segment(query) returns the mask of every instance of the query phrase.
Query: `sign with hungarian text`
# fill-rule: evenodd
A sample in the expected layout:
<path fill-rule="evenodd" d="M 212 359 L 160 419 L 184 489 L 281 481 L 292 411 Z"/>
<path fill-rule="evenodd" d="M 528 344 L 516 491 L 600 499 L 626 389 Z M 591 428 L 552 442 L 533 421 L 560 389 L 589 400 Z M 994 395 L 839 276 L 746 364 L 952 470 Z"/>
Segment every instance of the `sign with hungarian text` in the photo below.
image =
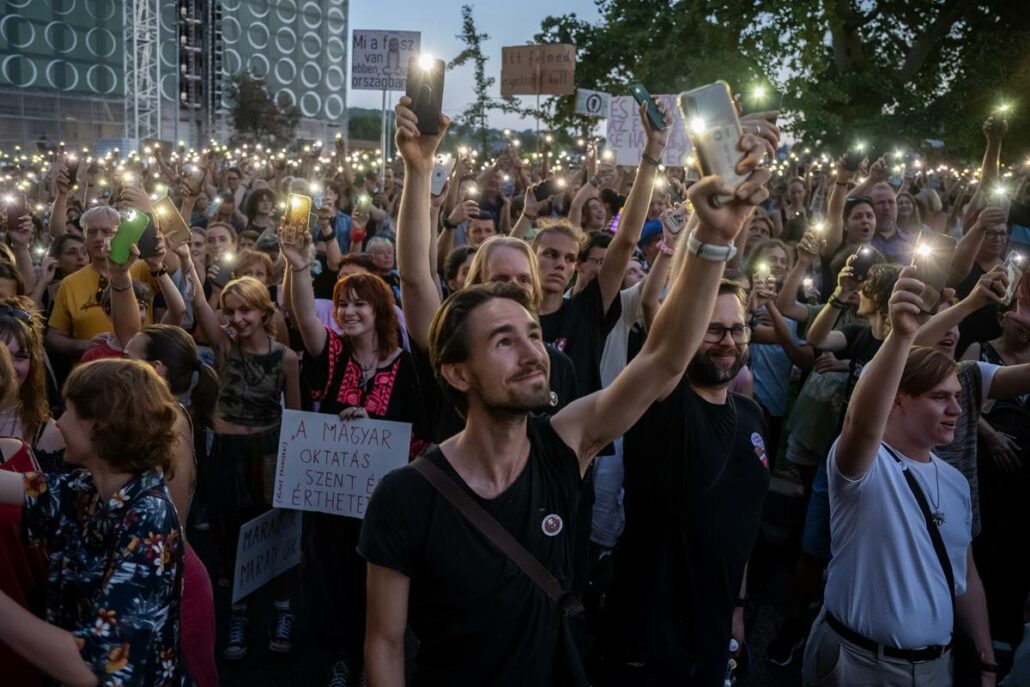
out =
<path fill-rule="evenodd" d="M 365 419 L 344 421 L 331 414 L 283 410 L 273 498 L 273 505 L 277 508 L 312 511 L 363 519 L 370 498 L 381 477 L 392 470 L 406 465 L 408 461 L 411 427 L 410 423 Z"/>
<path fill-rule="evenodd" d="M 502 48 L 501 96 L 528 95 L 570 95 L 575 93 L 575 44 L 536 44 Z"/>
<path fill-rule="evenodd" d="M 353 30 L 352 35 L 351 58 L 351 90 L 405 91 L 408 62 L 411 57 L 418 55 L 420 48 L 420 32 L 372 30 Z"/>
<path fill-rule="evenodd" d="M 612 96 L 607 122 L 606 148 L 614 153 L 614 162 L 618 165 L 636 166 L 640 160 L 640 156 L 646 142 L 646 136 L 639 114 L 639 106 L 632 96 Z M 668 144 L 660 161 L 667 166 L 674 167 L 685 166 L 687 159 L 694 153 L 679 109 L 674 95 L 655 95 L 655 99 L 664 103 L 667 110 L 673 117 Z"/>
<path fill-rule="evenodd" d="M 232 603 L 236 603 L 292 567 L 299 565 L 301 552 L 301 513 L 297 511 L 273 509 L 248 522 L 241 527 L 237 545 L 236 565 L 234 576 Z"/>

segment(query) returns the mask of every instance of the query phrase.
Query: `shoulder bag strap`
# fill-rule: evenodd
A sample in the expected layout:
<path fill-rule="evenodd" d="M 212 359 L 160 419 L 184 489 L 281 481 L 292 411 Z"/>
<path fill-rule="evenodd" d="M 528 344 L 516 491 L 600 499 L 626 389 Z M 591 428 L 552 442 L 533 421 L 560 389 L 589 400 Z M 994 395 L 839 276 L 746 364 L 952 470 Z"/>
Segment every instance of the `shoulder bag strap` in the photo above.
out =
<path fill-rule="evenodd" d="M 566 591 L 550 571 L 472 498 L 459 484 L 434 463 L 423 456 L 412 462 L 411 466 L 474 526 L 487 538 L 490 543 L 508 558 L 568 615 L 575 615 L 583 609 L 577 598 Z"/>
<path fill-rule="evenodd" d="M 927 530 L 948 584 L 953 613 L 953 620 L 957 619 L 955 604 L 955 584 L 953 568 L 947 554 L 945 545 L 938 527 L 933 521 L 925 494 L 909 468 L 891 447 L 884 443 L 884 447 L 896 462 L 901 466 L 904 477 L 918 504 L 923 514 Z"/>

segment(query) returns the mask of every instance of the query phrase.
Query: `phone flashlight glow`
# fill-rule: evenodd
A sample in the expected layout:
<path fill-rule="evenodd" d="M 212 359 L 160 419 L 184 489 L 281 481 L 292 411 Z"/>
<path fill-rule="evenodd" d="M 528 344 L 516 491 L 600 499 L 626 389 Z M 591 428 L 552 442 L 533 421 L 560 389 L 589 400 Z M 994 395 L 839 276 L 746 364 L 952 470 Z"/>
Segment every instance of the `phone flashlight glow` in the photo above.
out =
<path fill-rule="evenodd" d="M 421 53 L 418 59 L 418 66 L 424 71 L 429 71 L 433 69 L 434 63 L 433 57 L 427 53 Z"/>

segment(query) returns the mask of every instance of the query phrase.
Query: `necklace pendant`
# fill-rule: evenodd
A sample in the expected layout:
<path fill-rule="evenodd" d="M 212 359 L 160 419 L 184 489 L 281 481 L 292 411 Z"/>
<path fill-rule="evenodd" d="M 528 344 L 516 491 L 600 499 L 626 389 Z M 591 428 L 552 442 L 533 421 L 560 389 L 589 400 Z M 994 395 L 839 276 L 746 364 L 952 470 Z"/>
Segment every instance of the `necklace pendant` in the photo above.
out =
<path fill-rule="evenodd" d="M 935 525 L 939 527 L 945 523 L 945 517 L 943 511 L 939 510 L 932 513 L 932 520 Z"/>

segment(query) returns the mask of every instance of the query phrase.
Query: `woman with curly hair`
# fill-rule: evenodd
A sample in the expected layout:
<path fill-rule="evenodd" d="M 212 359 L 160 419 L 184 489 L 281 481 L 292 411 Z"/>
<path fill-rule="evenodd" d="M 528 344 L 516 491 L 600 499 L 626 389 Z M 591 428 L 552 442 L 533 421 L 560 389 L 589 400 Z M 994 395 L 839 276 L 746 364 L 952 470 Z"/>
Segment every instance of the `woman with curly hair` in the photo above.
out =
<path fill-rule="evenodd" d="M 59 474 L 0 472 L 0 504 L 21 505 L 22 533 L 28 544 L 41 544 L 47 552 L 50 570 L 44 621 L 5 595 L 0 593 L 0 641 L 58 682 L 69 685 L 127 684 L 152 686 L 192 684 L 179 657 L 179 621 L 184 549 L 180 523 L 165 483 L 165 475 L 173 476 L 176 406 L 166 384 L 149 364 L 124 360 L 103 360 L 85 364 L 72 372 L 65 385 L 66 410 L 57 424 L 66 442 L 65 461 L 79 469 Z"/>
<path fill-rule="evenodd" d="M 0 408 L 0 435 L 22 439 L 31 447 L 44 470 L 55 470 L 61 461 L 60 453 L 64 445 L 52 416 L 48 395 L 48 374 L 43 343 L 43 322 L 31 300 L 25 297 L 0 299 L 0 342 L 4 343 L 9 351 L 17 379 L 17 396 Z"/>

